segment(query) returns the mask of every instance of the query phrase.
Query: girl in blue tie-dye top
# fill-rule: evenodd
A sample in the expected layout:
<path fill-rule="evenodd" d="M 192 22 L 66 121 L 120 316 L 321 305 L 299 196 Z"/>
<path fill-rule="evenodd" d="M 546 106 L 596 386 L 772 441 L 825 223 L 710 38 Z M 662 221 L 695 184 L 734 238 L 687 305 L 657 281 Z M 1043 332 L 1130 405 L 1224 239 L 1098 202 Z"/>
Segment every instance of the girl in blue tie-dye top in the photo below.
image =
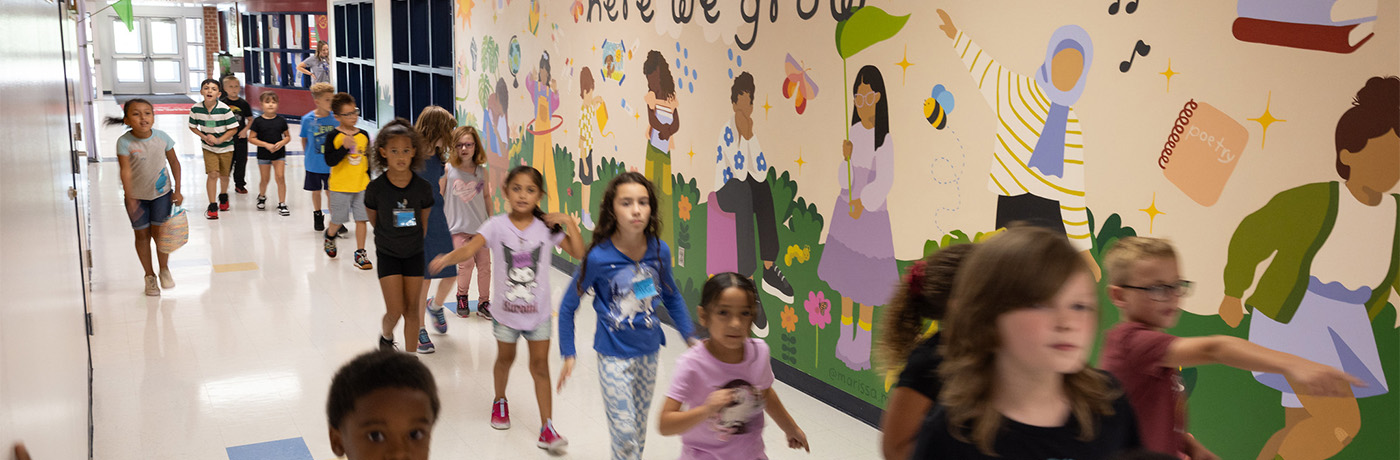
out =
<path fill-rule="evenodd" d="M 154 117 L 153 105 L 144 99 L 132 99 L 123 105 L 124 117 L 106 119 L 107 125 L 126 124 L 130 129 L 117 140 L 117 152 L 125 206 L 135 234 L 138 257 L 144 269 L 145 293 L 149 296 L 159 296 L 161 288 L 172 289 L 175 284 L 168 267 L 168 254 L 157 251 L 157 260 L 160 268 L 158 281 L 151 260 L 151 241 L 171 214 L 172 206 L 182 203 L 180 164 L 174 149 L 174 142 L 166 133 L 152 128 Z"/>

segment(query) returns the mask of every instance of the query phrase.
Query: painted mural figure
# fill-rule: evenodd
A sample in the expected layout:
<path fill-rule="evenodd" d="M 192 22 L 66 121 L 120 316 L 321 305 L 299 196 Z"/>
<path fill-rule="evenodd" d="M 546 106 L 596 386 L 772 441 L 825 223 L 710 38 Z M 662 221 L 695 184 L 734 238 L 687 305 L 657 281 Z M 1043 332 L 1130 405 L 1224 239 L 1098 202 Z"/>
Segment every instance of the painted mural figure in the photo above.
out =
<path fill-rule="evenodd" d="M 675 215 L 670 153 L 674 146 L 674 135 L 680 127 L 676 89 L 669 65 L 659 51 L 651 50 L 643 65 L 643 72 L 647 80 L 648 92 L 645 96 L 649 124 L 644 175 L 656 185 L 658 211 L 662 222 L 676 222 Z M 668 246 L 675 247 L 674 232 L 670 227 L 663 227 L 659 235 Z"/>
<path fill-rule="evenodd" d="M 780 250 L 771 189 L 766 181 L 769 168 L 766 155 L 755 135 L 753 113 L 754 78 L 750 73 L 744 72 L 733 79 L 730 98 L 735 115 L 722 129 L 717 143 L 716 198 L 721 209 L 734 215 L 735 247 L 737 251 L 737 272 L 751 277 L 756 272 L 754 226 L 756 220 L 758 232 L 758 249 L 763 262 L 762 281 L 764 290 L 786 304 L 794 303 L 793 289 L 775 263 Z M 763 309 L 759 308 L 752 325 L 753 331 L 759 338 L 767 336 L 768 324 Z"/>
<path fill-rule="evenodd" d="M 1231 238 L 1224 274 L 1225 291 L 1219 314 L 1232 327 L 1240 325 L 1246 306 L 1254 310 L 1249 328 L 1249 341 L 1335 367 L 1365 381 L 1367 386 L 1352 386 L 1353 398 L 1324 398 L 1297 393 L 1288 380 L 1277 374 L 1253 373 L 1259 382 L 1281 392 L 1286 426 L 1271 437 L 1258 459 L 1325 459 L 1344 449 L 1362 428 L 1357 399 L 1389 392 L 1371 323 L 1389 301 L 1390 293 L 1400 285 L 1400 242 L 1397 238 L 1399 195 L 1387 193 L 1400 179 L 1400 77 L 1373 77 L 1358 93 L 1353 106 L 1342 115 L 1336 127 L 1336 170 L 1343 181 L 1308 184 L 1278 193 L 1263 207 L 1243 219 Z M 1250 297 L 1242 302 L 1245 291 L 1256 282 L 1256 267 L 1271 256 Z M 1349 251 L 1360 243 L 1375 250 Z"/>
<path fill-rule="evenodd" d="M 590 212 L 590 197 L 591 185 L 597 177 L 593 161 L 594 139 L 594 130 L 602 127 L 599 123 L 599 112 L 603 106 L 603 99 L 595 94 L 595 83 L 593 75 L 588 67 L 583 67 L 580 72 L 580 95 L 581 99 L 579 129 L 579 163 L 577 169 L 577 173 L 582 185 L 581 200 L 582 206 L 581 221 L 584 228 L 592 231 L 595 225 Z"/>
<path fill-rule="evenodd" d="M 998 195 L 995 228 L 1003 228 L 1012 223 L 1023 222 L 1065 234 L 1088 261 L 1097 278 L 1100 271 L 1089 252 L 1092 246 L 1085 200 L 1083 138 L 1078 118 L 1072 106 L 1082 96 L 1093 56 L 1093 46 L 1088 33 L 1077 25 L 1060 26 L 1051 36 L 1044 61 L 1031 78 L 1012 72 L 990 56 L 965 33 L 955 27 L 946 12 L 938 10 L 944 24 L 940 27 L 953 42 L 953 46 L 998 118 L 997 140 L 993 148 L 994 161 L 989 175 L 988 188 Z"/>
<path fill-rule="evenodd" d="M 538 168 L 549 182 L 556 179 L 555 165 L 553 154 L 552 132 L 560 126 L 553 123 L 554 113 L 558 108 L 560 102 L 557 82 L 552 77 L 549 54 L 545 51 L 540 59 L 538 70 L 528 73 L 526 86 L 536 107 L 536 115 L 529 131 L 534 134 L 532 166 Z M 559 193 L 548 194 L 546 209 L 550 212 L 559 212 Z"/>
<path fill-rule="evenodd" d="M 502 78 L 498 78 L 494 91 L 488 99 L 486 111 L 484 118 L 484 133 L 486 137 L 486 147 L 490 153 L 487 157 L 488 173 L 491 190 L 500 190 L 504 183 L 504 177 L 509 168 L 509 149 L 510 143 L 509 124 L 507 111 L 509 98 L 507 86 Z"/>
<path fill-rule="evenodd" d="M 869 370 L 872 339 L 871 328 L 874 305 L 884 305 L 891 297 L 899 277 L 894 253 L 893 238 L 886 200 L 893 184 L 894 164 L 892 139 L 890 135 L 887 95 L 882 75 L 876 67 L 866 64 L 857 74 L 852 88 L 855 108 L 851 122 L 850 139 L 843 142 L 843 159 L 851 164 L 851 173 L 844 167 L 838 167 L 839 192 L 831 219 L 830 229 L 818 269 L 818 276 L 841 294 L 841 315 L 840 334 L 835 355 L 852 370 Z M 860 304 L 859 320 L 853 328 L 852 303 Z"/>

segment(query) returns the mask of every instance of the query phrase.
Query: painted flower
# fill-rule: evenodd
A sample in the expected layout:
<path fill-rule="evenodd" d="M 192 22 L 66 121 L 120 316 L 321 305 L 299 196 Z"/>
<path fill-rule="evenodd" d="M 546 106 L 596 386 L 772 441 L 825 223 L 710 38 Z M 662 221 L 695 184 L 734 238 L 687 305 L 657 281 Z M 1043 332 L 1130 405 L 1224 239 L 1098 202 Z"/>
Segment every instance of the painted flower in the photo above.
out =
<path fill-rule="evenodd" d="M 726 126 L 723 136 L 724 141 L 726 146 L 732 145 L 734 139 L 734 135 L 731 127 Z"/>
<path fill-rule="evenodd" d="M 717 164 L 721 164 L 723 161 L 723 152 L 722 147 L 718 146 L 717 147 L 717 155 L 716 160 Z"/>
<path fill-rule="evenodd" d="M 731 168 L 725 168 L 723 172 L 723 181 L 725 182 L 729 182 L 734 176 Z"/>
<path fill-rule="evenodd" d="M 742 151 L 736 151 L 734 158 L 734 169 L 740 170 L 744 170 L 745 161 L 745 157 Z"/>
<path fill-rule="evenodd" d="M 682 198 L 678 204 L 679 217 L 684 221 L 689 221 L 691 217 L 692 206 L 689 198 Z"/>
<path fill-rule="evenodd" d="M 758 171 L 762 173 L 766 173 L 768 166 L 766 162 L 765 155 L 761 151 L 756 160 L 756 166 Z"/>
<path fill-rule="evenodd" d="M 831 302 L 825 297 L 824 292 L 809 292 L 809 296 L 803 305 L 808 314 L 808 319 L 809 323 L 822 329 L 831 322 Z"/>
<path fill-rule="evenodd" d="M 789 333 L 791 333 L 795 331 L 798 318 L 793 308 L 789 305 L 785 305 L 781 315 L 783 329 Z"/>
<path fill-rule="evenodd" d="M 810 259 L 810 247 L 804 247 L 797 245 L 790 245 L 787 249 L 784 259 L 787 266 L 792 266 L 794 259 L 800 264 L 805 262 Z"/>

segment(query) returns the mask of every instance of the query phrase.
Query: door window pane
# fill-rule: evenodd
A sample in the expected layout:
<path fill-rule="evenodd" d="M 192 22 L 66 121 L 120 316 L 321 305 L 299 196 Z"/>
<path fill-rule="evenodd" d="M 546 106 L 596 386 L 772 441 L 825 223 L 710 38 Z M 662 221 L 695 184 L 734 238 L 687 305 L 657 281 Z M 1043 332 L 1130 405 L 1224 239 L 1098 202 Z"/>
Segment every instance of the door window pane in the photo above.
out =
<path fill-rule="evenodd" d="M 129 31 L 123 21 L 119 20 L 113 20 L 114 51 L 119 54 L 143 54 L 143 48 L 141 21 L 133 21 L 133 29 Z"/>
<path fill-rule="evenodd" d="M 140 83 L 145 82 L 144 64 L 144 60 L 116 60 L 116 73 L 117 81 L 121 83 Z"/>
<path fill-rule="evenodd" d="M 187 41 L 191 43 L 202 43 L 204 34 L 202 18 L 185 18 L 186 26 Z"/>
<path fill-rule="evenodd" d="M 188 45 L 188 56 L 187 60 L 190 70 L 205 70 L 205 49 L 203 45 Z"/>
<path fill-rule="evenodd" d="M 199 87 L 205 74 L 202 72 L 190 72 L 188 76 L 189 87 L 189 91 L 196 92 L 200 90 Z"/>
<path fill-rule="evenodd" d="M 172 19 L 152 19 L 150 22 L 150 34 L 152 50 L 153 54 L 178 54 L 181 43 L 179 39 L 178 23 Z"/>
<path fill-rule="evenodd" d="M 181 81 L 181 77 L 182 69 L 179 61 L 175 60 L 153 60 L 153 78 L 155 82 L 162 83 L 177 83 Z"/>

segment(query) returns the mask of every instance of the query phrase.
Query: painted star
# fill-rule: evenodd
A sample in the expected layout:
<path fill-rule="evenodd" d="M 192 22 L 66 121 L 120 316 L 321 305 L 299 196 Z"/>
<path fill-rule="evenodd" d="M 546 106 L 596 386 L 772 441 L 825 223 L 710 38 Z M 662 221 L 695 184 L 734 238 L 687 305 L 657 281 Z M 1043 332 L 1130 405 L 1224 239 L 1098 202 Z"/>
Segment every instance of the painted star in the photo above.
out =
<path fill-rule="evenodd" d="M 1271 93 L 1270 91 L 1266 104 L 1266 108 L 1263 114 L 1257 118 L 1251 118 L 1247 120 L 1258 122 L 1261 126 L 1263 131 L 1261 138 L 1261 148 L 1264 147 L 1267 136 L 1267 131 L 1271 124 L 1277 122 L 1285 122 L 1288 120 L 1282 119 L 1278 119 L 1274 117 L 1270 110 L 1271 104 Z"/>
<path fill-rule="evenodd" d="M 1173 72 L 1171 65 L 1171 60 L 1169 57 L 1168 67 L 1165 72 L 1158 73 L 1165 76 L 1167 80 L 1167 91 L 1170 92 L 1170 80 L 1174 75 L 1181 74 L 1178 72 Z"/>
<path fill-rule="evenodd" d="M 799 168 L 799 175 L 801 174 L 802 168 L 805 163 L 806 163 L 802 156 L 801 149 L 799 149 L 799 158 L 793 161 L 798 164 Z"/>
<path fill-rule="evenodd" d="M 907 43 L 904 50 L 904 55 L 901 61 L 894 64 L 902 67 L 902 77 L 901 84 L 904 84 L 905 80 L 905 77 L 907 77 L 907 67 L 914 65 L 914 64 L 907 61 Z"/>
<path fill-rule="evenodd" d="M 768 112 L 773 107 L 769 104 L 767 95 L 766 97 L 765 95 L 765 103 L 761 106 L 764 108 L 765 112 L 765 121 L 769 120 L 768 119 Z"/>
<path fill-rule="evenodd" d="M 687 154 L 690 158 L 691 162 L 693 163 L 693 158 L 695 154 L 694 149 L 693 151 L 693 146 L 692 144 Z"/>
<path fill-rule="evenodd" d="M 1160 211 L 1155 205 L 1155 192 L 1154 192 L 1151 204 L 1146 208 L 1139 209 L 1139 210 L 1148 214 L 1149 216 L 1149 233 L 1154 233 L 1155 219 L 1158 215 L 1162 215 L 1166 213 Z"/>

